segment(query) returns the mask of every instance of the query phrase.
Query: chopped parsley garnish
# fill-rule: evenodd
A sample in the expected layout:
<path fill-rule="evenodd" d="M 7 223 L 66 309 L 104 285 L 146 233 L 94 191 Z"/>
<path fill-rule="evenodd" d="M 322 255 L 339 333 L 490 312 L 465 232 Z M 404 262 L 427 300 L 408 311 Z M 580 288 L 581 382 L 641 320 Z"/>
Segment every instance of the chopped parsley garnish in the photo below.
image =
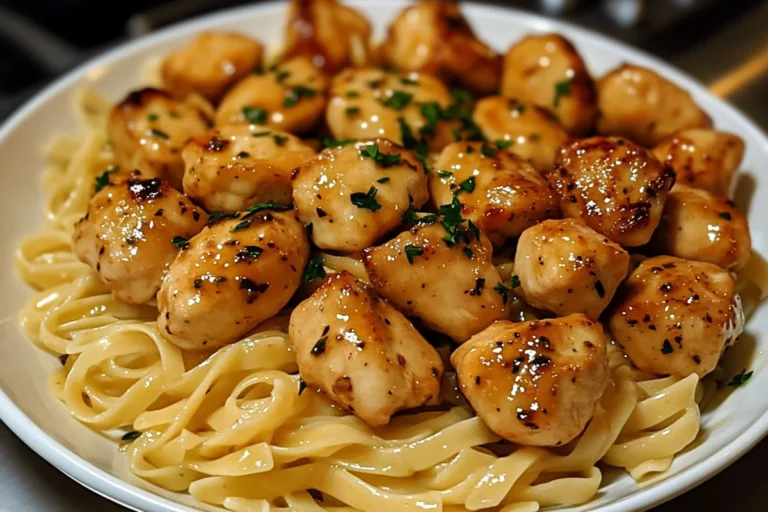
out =
<path fill-rule="evenodd" d="M 284 136 L 276 135 L 277 134 L 273 135 L 273 139 L 276 145 L 281 147 L 285 145 L 285 144 L 288 140 L 288 137 Z"/>
<path fill-rule="evenodd" d="M 252 132 L 251 135 L 253 137 L 262 137 L 267 136 L 271 134 L 271 131 L 263 131 L 259 132 Z"/>
<path fill-rule="evenodd" d="M 468 293 L 472 296 L 478 296 L 482 294 L 484 287 L 485 283 L 485 279 L 481 278 L 477 278 L 476 280 L 475 287 Z"/>
<path fill-rule="evenodd" d="M 483 144 L 481 148 L 481 153 L 483 156 L 491 158 L 496 156 L 496 151 L 490 147 L 484 144 Z"/>
<path fill-rule="evenodd" d="M 384 177 L 377 180 L 378 183 L 386 183 L 390 181 L 390 178 L 388 177 Z"/>
<path fill-rule="evenodd" d="M 133 430 L 135 431 L 130 431 L 123 435 L 121 438 L 122 441 L 133 441 L 141 437 L 142 433 L 142 432 Z"/>
<path fill-rule="evenodd" d="M 345 109 L 345 112 L 348 117 L 351 117 L 356 115 L 360 113 L 360 108 L 358 107 L 349 107 Z"/>
<path fill-rule="evenodd" d="M 496 140 L 495 142 L 494 140 L 494 145 L 499 149 L 506 149 L 510 147 L 513 143 L 513 141 L 511 140 Z"/>
<path fill-rule="evenodd" d="M 266 122 L 268 113 L 265 109 L 256 107 L 245 106 L 242 110 L 243 115 L 246 120 L 251 123 L 256 124 L 262 124 Z"/>
<path fill-rule="evenodd" d="M 463 89 L 459 88 L 452 88 L 450 91 L 452 97 L 456 105 L 464 106 L 468 104 L 473 104 L 474 100 L 471 94 L 467 91 Z"/>
<path fill-rule="evenodd" d="M 382 206 L 376 201 L 375 197 L 377 193 L 377 189 L 372 186 L 367 193 L 359 192 L 351 194 L 350 199 L 352 203 L 359 208 L 363 209 L 368 209 L 373 212 L 379 210 Z"/>
<path fill-rule="evenodd" d="M 246 214 L 241 218 L 247 219 L 255 214 L 264 210 L 268 210 L 283 211 L 290 209 L 288 206 L 282 205 L 271 200 L 263 203 L 258 203 L 248 208 Z"/>
<path fill-rule="evenodd" d="M 730 221 L 732 220 L 732 217 L 730 213 L 728 212 L 722 212 L 717 215 L 721 218 Z"/>
<path fill-rule="evenodd" d="M 183 250 L 188 249 L 189 247 L 189 241 L 187 238 L 180 236 L 175 236 L 172 240 L 173 245 L 177 248 Z"/>
<path fill-rule="evenodd" d="M 519 276 L 515 275 L 512 275 L 511 278 L 511 288 L 514 288 L 512 289 L 519 287 L 521 283 L 520 282 Z"/>
<path fill-rule="evenodd" d="M 245 220 L 240 222 L 231 229 L 230 232 L 234 233 L 246 229 L 251 226 L 251 221 L 249 220 Z"/>
<path fill-rule="evenodd" d="M 475 176 L 471 176 L 459 183 L 459 187 L 454 194 L 457 195 L 463 191 L 465 192 L 472 193 L 475 189 Z"/>
<path fill-rule="evenodd" d="M 508 300 L 509 294 L 509 290 L 502 282 L 498 282 L 494 288 L 495 292 L 502 296 L 504 302 L 506 303 Z"/>
<path fill-rule="evenodd" d="M 285 79 L 289 77 L 291 73 L 288 71 L 282 70 L 276 72 L 275 78 L 278 83 L 282 83 Z"/>
<path fill-rule="evenodd" d="M 424 251 L 422 247 L 417 246 L 409 244 L 405 246 L 405 253 L 408 260 L 410 264 L 413 264 L 414 257 L 422 255 Z"/>
<path fill-rule="evenodd" d="M 662 354 L 667 355 L 672 353 L 673 349 L 672 345 L 668 339 L 665 339 L 662 345 L 661 352 Z"/>
<path fill-rule="evenodd" d="M 246 298 L 248 304 L 252 304 L 258 297 L 262 293 L 268 290 L 270 284 L 266 283 L 257 283 L 248 278 L 242 278 L 239 285 L 239 289 L 246 291 Z"/>
<path fill-rule="evenodd" d="M 427 123 L 419 129 L 419 132 L 425 135 L 434 135 L 436 130 L 437 124 L 443 113 L 442 109 L 436 102 L 421 104 L 420 111 L 421 115 L 426 119 Z"/>
<path fill-rule="evenodd" d="M 303 86 L 297 86 L 290 90 L 288 94 L 283 103 L 284 107 L 292 107 L 296 105 L 303 97 L 310 98 L 314 97 L 316 93 L 315 89 L 308 88 Z"/>
<path fill-rule="evenodd" d="M 448 234 L 442 238 L 449 247 L 463 241 L 465 244 L 469 244 L 472 235 L 479 236 L 479 230 L 471 222 L 467 222 L 467 228 L 462 225 L 465 221 L 461 215 L 462 205 L 455 196 L 451 204 L 443 205 L 439 206 L 439 212 L 442 217 L 441 224 Z"/>
<path fill-rule="evenodd" d="M 753 375 L 753 371 L 747 372 L 745 368 L 738 374 L 734 375 L 732 379 L 728 382 L 728 386 L 733 387 L 739 387 L 744 385 Z"/>
<path fill-rule="evenodd" d="M 159 116 L 159 115 L 155 113 L 151 113 L 149 114 L 148 114 L 147 118 L 149 122 L 154 122 L 158 120 Z"/>
<path fill-rule="evenodd" d="M 373 81 L 368 81 L 367 84 L 371 89 L 376 89 L 380 87 L 384 83 L 384 79 L 382 78 L 383 79 L 371 80 Z"/>
<path fill-rule="evenodd" d="M 359 92 L 353 90 L 345 92 L 345 96 L 348 98 L 357 98 L 360 96 Z"/>
<path fill-rule="evenodd" d="M 403 117 L 398 117 L 398 122 L 401 132 L 401 137 L 404 147 L 415 152 L 417 157 L 423 162 L 425 162 L 428 154 L 428 147 L 425 141 L 417 139 L 413 134 L 411 129 Z"/>
<path fill-rule="evenodd" d="M 238 159 L 239 158 L 246 158 L 250 156 L 250 154 L 249 153 L 245 151 L 241 151 L 236 155 Z"/>
<path fill-rule="evenodd" d="M 464 247 L 462 250 L 469 260 L 473 258 L 473 253 L 470 247 Z"/>
<path fill-rule="evenodd" d="M 380 152 L 377 144 L 370 144 L 361 149 L 360 150 L 360 155 L 365 158 L 371 158 L 375 163 L 384 167 L 390 167 L 394 165 L 399 165 L 401 156 L 400 154 L 385 154 Z"/>
<path fill-rule="evenodd" d="M 469 146 L 466 148 L 466 152 L 467 154 L 471 154 L 475 152 L 475 148 L 473 146 Z"/>
<path fill-rule="evenodd" d="M 400 80 L 403 85 L 418 85 L 419 82 L 416 80 L 405 77 L 401 77 Z"/>
<path fill-rule="evenodd" d="M 162 138 L 166 140 L 170 139 L 170 137 L 167 133 L 163 131 L 158 129 L 152 128 L 150 131 L 152 135 Z"/>
<path fill-rule="evenodd" d="M 572 93 L 571 84 L 571 79 L 570 78 L 554 83 L 554 95 L 553 105 L 556 109 L 559 105 L 561 97 L 570 95 Z"/>
<path fill-rule="evenodd" d="M 98 192 L 111 183 L 109 179 L 109 175 L 114 173 L 118 171 L 119 167 L 112 165 L 107 167 L 104 172 L 100 175 L 96 177 L 95 184 L 95 192 Z"/>
<path fill-rule="evenodd" d="M 416 211 L 412 204 L 410 205 L 403 214 L 401 218 L 402 223 L 406 225 L 429 224 L 434 224 L 437 220 L 437 215 L 433 214 L 429 214 L 418 217 L 416 215 Z"/>
<path fill-rule="evenodd" d="M 539 141 L 540 139 L 540 135 L 536 133 L 532 133 L 529 137 L 532 141 Z"/>
<path fill-rule="evenodd" d="M 341 147 L 357 142 L 357 139 L 333 139 L 326 137 L 322 141 L 323 148 L 336 148 Z"/>
<path fill-rule="evenodd" d="M 236 219 L 241 215 L 237 212 L 231 213 L 227 213 L 215 211 L 212 211 L 209 215 L 208 225 L 210 226 L 222 220 L 229 219 Z"/>
<path fill-rule="evenodd" d="M 447 178 L 453 176 L 453 172 L 450 171 L 440 170 L 438 172 L 437 170 L 437 175 L 441 178 Z"/>
<path fill-rule="evenodd" d="M 510 99 L 508 103 L 509 107 L 513 112 L 517 112 L 518 114 L 522 114 L 526 111 L 526 106 L 520 103 L 518 100 L 514 99 Z"/>
<path fill-rule="evenodd" d="M 322 279 L 326 277 L 326 272 L 324 266 L 324 262 L 322 258 L 318 257 L 312 257 L 309 261 L 303 273 L 302 278 L 302 282 L 308 283 L 317 279 Z"/>
<path fill-rule="evenodd" d="M 236 254 L 235 259 L 236 263 L 244 261 L 252 260 L 256 260 L 263 253 L 263 249 L 261 247 L 257 246 L 248 245 Z"/>
<path fill-rule="evenodd" d="M 390 108 L 400 111 L 412 101 L 413 95 L 405 92 L 394 90 L 391 96 L 385 99 L 379 99 L 379 103 L 384 106 Z"/>

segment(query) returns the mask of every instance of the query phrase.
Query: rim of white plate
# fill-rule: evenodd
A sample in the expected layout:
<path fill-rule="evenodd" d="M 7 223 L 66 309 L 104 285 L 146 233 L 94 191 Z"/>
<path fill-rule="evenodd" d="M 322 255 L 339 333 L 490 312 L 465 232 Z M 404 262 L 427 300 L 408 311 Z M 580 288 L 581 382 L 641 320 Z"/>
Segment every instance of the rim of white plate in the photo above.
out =
<path fill-rule="evenodd" d="M 69 477 L 99 495 L 134 510 L 168 512 L 190 512 L 194 509 L 139 488 L 100 469 L 65 448 L 51 437 L 26 415 L 0 387 L 0 419 L 31 449 Z M 205 28 L 212 24 L 223 23 L 241 16 L 251 16 L 283 6 L 287 2 L 279 0 L 227 9 L 178 23 L 132 42 L 122 44 L 81 64 L 44 88 L 11 115 L 0 127 L 0 140 L 4 139 L 32 112 L 67 86 L 81 78 L 89 68 L 117 60 L 135 51 L 147 48 L 167 38 Z M 714 455 L 647 488 L 640 489 L 596 510 L 603 512 L 622 512 L 644 510 L 660 504 L 684 493 L 719 473 L 746 453 L 768 434 L 768 409 L 757 421 L 740 435 L 726 444 Z M 654 56 L 604 35 L 561 21 L 507 7 L 471 2 L 462 2 L 462 8 L 482 14 L 502 14 L 515 16 L 525 23 L 549 27 L 556 32 L 562 26 L 568 31 L 618 48 L 629 55 L 637 64 L 653 67 L 687 89 L 708 97 L 746 127 L 768 152 L 768 137 L 746 116 L 727 102 L 713 95 L 697 80 Z M 405 0 L 352 0 L 348 4 L 406 5 Z"/>

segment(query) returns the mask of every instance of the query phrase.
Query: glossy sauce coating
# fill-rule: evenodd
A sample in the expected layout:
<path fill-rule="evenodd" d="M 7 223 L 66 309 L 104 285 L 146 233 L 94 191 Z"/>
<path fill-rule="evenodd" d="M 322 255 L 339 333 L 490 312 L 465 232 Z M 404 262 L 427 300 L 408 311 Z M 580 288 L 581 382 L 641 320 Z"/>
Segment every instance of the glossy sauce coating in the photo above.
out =
<path fill-rule="evenodd" d="M 477 413 L 493 432 L 514 443 L 531 446 L 559 446 L 567 443 L 581 433 L 591 417 L 608 381 L 607 339 L 600 324 L 582 315 L 570 315 L 562 318 L 516 323 L 504 320 L 496 322 L 459 347 L 450 358 L 457 372 L 461 389 Z"/>
<path fill-rule="evenodd" d="M 141 304 L 154 298 L 162 279 L 179 250 L 178 246 L 203 229 L 208 219 L 207 213 L 171 187 L 168 183 L 157 178 L 145 180 L 138 172 L 126 177 L 111 177 L 113 183 L 106 186 L 90 199 L 87 215 L 76 224 L 73 240 L 74 251 L 80 259 L 94 268 L 104 282 L 110 285 L 114 296 L 128 303 Z"/>
<path fill-rule="evenodd" d="M 562 148 L 556 159 L 555 167 L 546 174 L 552 189 L 558 194 L 561 211 L 568 217 L 582 217 L 591 228 L 624 246 L 639 246 L 648 242 L 660 219 L 667 193 L 674 183 L 674 171 L 660 163 L 651 153 L 625 139 L 617 137 L 595 137 L 576 141 Z"/>
<path fill-rule="evenodd" d="M 181 251 L 172 264 L 158 294 L 158 328 L 170 336 L 171 341 L 188 350 L 205 350 L 215 348 L 240 339 L 262 322 L 274 316 L 284 307 L 300 285 L 303 269 L 308 260 L 309 246 L 304 227 L 298 220 L 294 211 L 280 212 L 266 210 L 251 215 L 245 214 L 233 219 L 221 220 L 189 240 L 189 247 Z"/>
<path fill-rule="evenodd" d="M 734 280 L 728 272 L 711 263 L 689 261 L 669 256 L 658 256 L 644 260 L 621 286 L 609 317 L 609 327 L 614 339 L 639 369 L 658 374 L 685 377 L 693 373 L 702 377 L 714 370 L 726 346 L 734 343 L 743 330 L 744 316 Z"/>
<path fill-rule="evenodd" d="M 310 298 L 298 305 L 291 315 L 289 333 L 302 379 L 310 386 L 320 389 L 333 400 L 371 425 L 386 425 L 395 412 L 424 405 L 436 404 L 439 397 L 443 364 L 438 353 L 419 333 L 401 313 L 358 283 L 346 270 L 329 276 Z"/>
<path fill-rule="evenodd" d="M 263 126 L 241 123 L 232 125 L 225 125 L 189 140 L 181 152 L 185 163 L 184 192 L 211 211 L 228 212 L 242 211 L 255 204 L 271 201 L 286 206 L 292 205 L 292 197 L 291 172 L 315 156 L 315 151 L 291 134 Z"/>

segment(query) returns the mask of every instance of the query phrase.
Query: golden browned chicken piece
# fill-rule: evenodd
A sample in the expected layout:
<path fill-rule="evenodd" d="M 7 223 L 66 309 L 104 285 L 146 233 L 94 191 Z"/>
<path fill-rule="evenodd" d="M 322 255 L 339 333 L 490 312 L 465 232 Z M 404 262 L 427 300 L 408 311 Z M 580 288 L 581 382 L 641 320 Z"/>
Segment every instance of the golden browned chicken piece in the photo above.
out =
<path fill-rule="evenodd" d="M 185 46 L 168 55 L 163 62 L 161 70 L 164 86 L 170 93 L 182 98 L 191 93 L 198 93 L 214 103 L 219 101 L 229 87 L 261 66 L 263 50 L 262 44 L 242 34 L 225 32 L 205 32 L 198 35 Z"/>
<path fill-rule="evenodd" d="M 298 305 L 291 315 L 289 333 L 301 376 L 307 385 L 320 389 L 333 400 L 371 425 L 376 426 L 387 424 L 395 412 L 420 406 L 438 404 L 443 364 L 437 351 L 428 343 L 402 314 L 362 285 L 347 270 L 329 276 L 310 298 Z"/>
<path fill-rule="evenodd" d="M 544 178 L 524 159 L 507 151 L 499 149 L 494 145 L 475 142 L 457 142 L 446 147 L 435 162 L 434 171 L 429 176 L 430 194 L 435 205 L 450 204 L 455 196 L 463 205 L 463 213 L 483 230 L 495 244 L 501 244 L 508 238 L 517 237 L 527 228 L 547 218 L 555 217 L 558 213 L 557 201 Z"/>
<path fill-rule="evenodd" d="M 362 65 L 369 61 L 371 27 L 365 17 L 355 10 L 334 0 L 292 0 L 289 7 L 281 61 L 297 57 L 305 58 L 327 74 L 331 75 L 350 65 Z"/>
<path fill-rule="evenodd" d="M 114 181 L 105 185 L 99 180 L 97 187 L 103 187 L 91 198 L 86 216 L 75 225 L 73 248 L 76 255 L 95 270 L 103 281 L 110 286 L 115 297 L 125 302 L 136 304 L 144 303 L 155 297 L 162 279 L 180 248 L 185 246 L 188 238 L 196 234 L 204 228 L 208 219 L 208 214 L 164 181 L 157 178 L 145 179 L 138 173 L 122 178 L 111 178 L 107 173 L 101 178 Z"/>
<path fill-rule="evenodd" d="M 266 126 L 292 133 L 303 133 L 314 127 L 321 118 L 326 104 L 327 80 L 307 59 L 299 57 L 271 67 L 260 74 L 251 74 L 239 82 L 227 92 L 217 109 L 215 119 L 217 126 L 241 122 Z"/>
<path fill-rule="evenodd" d="M 579 314 L 574 314 L 562 318 L 516 323 L 504 320 L 496 322 L 467 341 L 452 354 L 451 361 L 457 372 L 461 390 L 477 413 L 491 430 L 513 443 L 531 446 L 558 446 L 568 443 L 581 433 L 590 419 L 608 381 L 607 337 L 599 323 Z"/>
<path fill-rule="evenodd" d="M 413 153 L 386 139 L 376 139 L 372 141 L 351 144 L 341 148 L 326 149 L 295 172 L 293 184 L 293 199 L 302 222 L 312 223 L 312 239 L 319 248 L 351 253 L 357 252 L 372 244 L 401 223 L 402 216 L 411 207 L 418 208 L 428 200 L 427 179 L 423 165 Z"/>
<path fill-rule="evenodd" d="M 675 172 L 662 164 L 649 152 L 628 140 L 617 137 L 595 137 L 574 142 L 563 147 L 556 158 L 555 167 L 546 174 L 551 187 L 557 194 L 562 212 L 569 217 L 582 217 L 591 228 L 624 246 L 639 246 L 648 242 L 660 219 L 668 192 L 674 183 Z"/>
<path fill-rule="evenodd" d="M 600 114 L 597 124 L 598 133 L 609 135 L 624 136 L 648 148 L 655 146 L 678 131 L 691 128 L 708 128 L 711 124 L 709 117 L 693 100 L 687 92 L 655 72 L 646 68 L 626 64 L 605 75 L 597 82 L 598 104 Z"/>
<path fill-rule="evenodd" d="M 746 216 L 736 208 L 732 202 L 722 197 L 716 196 L 704 190 L 677 184 L 670 193 L 665 204 L 663 217 L 652 239 L 653 246 L 659 253 L 671 255 L 685 259 L 708 262 L 735 271 L 745 266 L 751 256 L 751 238 Z"/>
<path fill-rule="evenodd" d="M 494 142 L 497 147 L 505 148 L 509 151 L 529 160 L 538 171 L 549 170 L 553 165 L 557 151 L 568 139 L 568 135 L 561 125 L 545 110 L 540 107 L 522 104 L 516 100 L 497 96 L 485 98 L 477 102 L 472 118 L 487 139 Z"/>
<path fill-rule="evenodd" d="M 229 212 L 242 211 L 255 204 L 271 201 L 289 207 L 292 203 L 291 172 L 315 156 L 315 151 L 291 134 L 262 126 L 241 124 L 225 125 L 189 140 L 182 151 L 186 169 L 183 182 L 185 193 L 197 201 L 210 211 Z"/>
<path fill-rule="evenodd" d="M 567 131 L 573 136 L 585 136 L 591 131 L 597 114 L 594 84 L 582 59 L 570 41 L 557 34 L 542 34 L 540 35 L 528 35 L 511 47 L 504 58 L 501 91 L 502 95 L 526 103 L 534 104 L 547 109 L 555 114 Z"/>
<path fill-rule="evenodd" d="M 439 76 L 445 80 L 456 83 L 479 94 L 489 94 L 498 89 L 501 75 L 501 58 L 493 49 L 479 40 L 461 13 L 456 0 L 424 0 L 402 10 L 389 27 L 387 37 L 382 46 L 383 57 L 386 63 L 395 68 L 406 71 L 424 72 Z"/>
<path fill-rule="evenodd" d="M 486 236 L 466 221 L 460 222 L 459 208 L 453 208 L 449 214 L 444 208 L 441 222 L 434 223 L 436 218 L 429 219 L 433 224 L 421 224 L 380 246 L 367 248 L 363 253 L 363 261 L 371 283 L 379 294 L 388 300 L 407 315 L 420 318 L 427 327 L 443 333 L 461 343 L 496 320 L 506 317 L 506 289 L 499 286 L 501 279 L 492 261 L 492 247 Z"/>
<path fill-rule="evenodd" d="M 126 169 L 138 169 L 147 178 L 159 177 L 167 180 L 176 188 L 181 189 L 184 166 L 180 153 L 183 146 L 190 137 L 203 133 L 210 127 L 210 119 L 205 111 L 192 102 L 173 99 L 167 92 L 155 89 L 147 88 L 131 92 L 112 109 L 108 119 L 107 130 L 114 147 L 115 155 L 121 168 Z"/>
<path fill-rule="evenodd" d="M 413 73 L 405 74 L 390 73 L 379 69 L 346 69 L 333 78 L 329 103 L 326 113 L 327 124 L 335 138 L 341 140 L 353 139 L 386 138 L 413 149 L 421 139 L 433 151 L 438 151 L 458 138 L 471 138 L 480 135 L 469 119 L 469 115 L 462 121 L 459 110 L 447 88 L 441 81 L 429 75 Z"/>
<path fill-rule="evenodd" d="M 673 168 L 677 175 L 677 183 L 707 190 L 717 195 L 729 197 L 732 179 L 742 160 L 745 148 L 743 140 L 734 134 L 706 129 L 690 129 L 679 132 L 654 148 L 653 152 L 659 160 Z"/>
<path fill-rule="evenodd" d="M 547 220 L 524 231 L 519 240 L 515 257 L 514 270 L 521 286 L 515 292 L 521 294 L 527 303 L 539 309 L 551 311 L 559 315 L 582 313 L 593 319 L 597 319 L 610 301 L 619 285 L 627 275 L 630 255 L 617 244 L 587 226 L 582 219 L 569 218 L 561 220 Z"/>
<path fill-rule="evenodd" d="M 609 326 L 614 339 L 639 369 L 662 375 L 682 377 L 695 373 L 702 377 L 714 370 L 725 348 L 734 343 L 743 330 L 744 317 L 735 282 L 729 272 L 711 263 L 689 261 L 669 256 L 658 256 L 644 260 L 620 288 L 609 317 Z"/>
<path fill-rule="evenodd" d="M 242 213 L 238 217 L 221 220 L 189 240 L 189 245 L 181 251 L 172 264 L 158 294 L 158 327 L 179 347 L 189 350 L 204 350 L 216 348 L 240 339 L 262 322 L 274 316 L 284 307 L 300 285 L 303 269 L 308 260 L 309 244 L 303 225 L 298 220 L 294 211 L 281 212 L 263 209 Z"/>

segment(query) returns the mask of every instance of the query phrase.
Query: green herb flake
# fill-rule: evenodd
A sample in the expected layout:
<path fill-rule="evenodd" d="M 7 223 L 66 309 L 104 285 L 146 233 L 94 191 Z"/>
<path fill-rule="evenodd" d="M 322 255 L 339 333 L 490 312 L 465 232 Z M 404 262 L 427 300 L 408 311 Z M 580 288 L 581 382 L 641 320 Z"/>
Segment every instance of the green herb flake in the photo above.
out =
<path fill-rule="evenodd" d="M 672 345 L 668 339 L 665 339 L 662 345 L 661 352 L 662 354 L 667 355 L 672 353 L 673 349 Z"/>
<path fill-rule="evenodd" d="M 438 172 L 437 170 L 437 175 L 441 178 L 446 178 L 451 177 L 453 176 L 453 172 L 450 171 L 440 170 Z"/>
<path fill-rule="evenodd" d="M 230 232 L 233 233 L 241 231 L 248 228 L 251 224 L 251 220 L 245 220 L 240 222 L 231 229 Z"/>
<path fill-rule="evenodd" d="M 559 105 L 561 97 L 570 95 L 572 93 L 571 84 L 571 79 L 570 78 L 554 83 L 554 95 L 553 105 L 556 109 Z"/>
<path fill-rule="evenodd" d="M 509 293 L 510 290 L 501 282 L 498 282 L 494 288 L 495 292 L 502 296 L 503 300 L 505 303 L 508 301 Z"/>
<path fill-rule="evenodd" d="M 491 158 L 496 156 L 496 151 L 494 150 L 490 147 L 484 144 L 483 145 L 481 149 L 481 153 L 483 156 Z"/>
<path fill-rule="evenodd" d="M 285 79 L 289 77 L 291 73 L 289 71 L 281 70 L 280 71 L 276 71 L 275 78 L 278 83 L 282 83 Z"/>
<path fill-rule="evenodd" d="M 385 177 L 378 179 L 377 182 L 382 184 L 386 183 L 390 181 L 390 178 L 388 177 Z"/>
<path fill-rule="evenodd" d="M 471 176 L 459 183 L 459 185 L 454 194 L 457 195 L 462 192 L 472 193 L 475 189 L 476 182 L 475 182 L 475 176 Z"/>
<path fill-rule="evenodd" d="M 537 142 L 538 141 L 539 141 L 541 137 L 540 136 L 538 133 L 532 133 L 529 137 L 531 141 Z"/>
<path fill-rule="evenodd" d="M 401 76 L 400 81 L 403 85 L 417 85 L 419 84 L 418 80 L 413 79 L 406 77 L 402 77 Z"/>
<path fill-rule="evenodd" d="M 163 131 L 158 129 L 152 128 L 150 131 L 152 135 L 158 137 L 159 137 L 169 141 L 170 137 L 167 133 Z"/>
<path fill-rule="evenodd" d="M 367 84 L 371 89 L 376 89 L 382 86 L 384 82 L 384 81 L 383 77 L 382 79 L 372 80 L 373 81 L 368 81 Z"/>
<path fill-rule="evenodd" d="M 147 118 L 149 122 L 154 122 L 158 120 L 159 119 L 159 115 L 155 113 L 151 113 L 149 114 L 148 114 Z"/>
<path fill-rule="evenodd" d="M 400 164 L 401 154 L 385 154 L 380 152 L 377 144 L 370 144 L 361 149 L 360 150 L 360 155 L 364 158 L 370 158 L 377 164 L 385 168 Z"/>
<path fill-rule="evenodd" d="M 255 124 L 263 124 L 267 119 L 268 113 L 265 109 L 256 107 L 246 106 L 242 108 L 242 112 L 245 119 L 249 122 Z"/>
<path fill-rule="evenodd" d="M 473 259 L 473 253 L 470 247 L 464 247 L 462 250 L 467 257 L 469 259 Z"/>
<path fill-rule="evenodd" d="M 258 259 L 263 252 L 262 248 L 258 246 L 248 245 L 236 254 L 234 261 L 237 263 L 245 261 L 254 260 Z"/>
<path fill-rule="evenodd" d="M 360 108 L 358 107 L 349 107 L 345 109 L 345 112 L 348 117 L 351 117 L 356 115 L 360 113 Z"/>
<path fill-rule="evenodd" d="M 526 110 L 526 106 L 520 103 L 518 100 L 514 99 L 510 99 L 508 103 L 509 108 L 514 112 L 515 112 L 519 115 L 523 114 Z"/>
<path fill-rule="evenodd" d="M 111 184 L 109 177 L 111 174 L 115 173 L 119 170 L 119 166 L 112 165 L 107 167 L 102 174 L 96 177 L 95 184 L 95 192 L 99 192 L 106 186 Z"/>
<path fill-rule="evenodd" d="M 734 375 L 732 379 L 728 382 L 728 386 L 733 387 L 740 387 L 744 385 L 753 375 L 753 371 L 748 372 L 744 369 L 738 374 Z"/>
<path fill-rule="evenodd" d="M 290 209 L 288 206 L 282 205 L 271 200 L 263 203 L 258 203 L 248 208 L 246 214 L 241 218 L 247 219 L 260 212 L 265 210 L 284 211 Z"/>
<path fill-rule="evenodd" d="M 379 103 L 384 106 L 390 108 L 400 111 L 401 110 L 410 103 L 413 98 L 412 94 L 400 91 L 394 90 L 391 96 L 385 99 L 380 99 Z"/>
<path fill-rule="evenodd" d="M 373 212 L 379 210 L 382 206 L 376 201 L 375 197 L 377 193 L 377 189 L 372 186 L 367 193 L 359 192 L 351 194 L 350 199 L 352 203 L 359 208 L 364 209 L 368 209 Z"/>
<path fill-rule="evenodd" d="M 417 139 L 413 134 L 411 129 L 402 116 L 397 119 L 401 132 L 401 139 L 405 148 L 413 151 L 422 163 L 425 163 L 428 155 L 428 146 L 425 141 Z"/>
<path fill-rule="evenodd" d="M 424 251 L 422 247 L 416 246 L 410 244 L 405 246 L 405 253 L 408 260 L 410 264 L 413 264 L 414 257 L 422 255 Z"/>
<path fill-rule="evenodd" d="M 475 148 L 473 146 L 469 146 L 466 148 L 466 152 L 467 154 L 471 154 L 475 152 Z"/>
<path fill-rule="evenodd" d="M 276 145 L 281 147 L 285 145 L 285 144 L 288 140 L 288 136 L 282 136 L 275 134 L 274 136 L 273 134 L 273 139 Z"/>
<path fill-rule="evenodd" d="M 251 135 L 253 137 L 264 137 L 269 135 L 273 132 L 269 131 L 263 131 L 259 132 L 252 132 Z"/>
<path fill-rule="evenodd" d="M 495 142 L 494 140 L 494 145 L 499 149 L 503 150 L 508 148 L 513 144 L 513 140 L 496 140 Z"/>
<path fill-rule="evenodd" d="M 322 258 L 318 257 L 312 257 L 309 261 L 303 273 L 302 277 L 302 281 L 306 283 L 312 282 L 317 279 L 322 279 L 326 277 L 326 272 L 324 266 L 324 262 Z"/>
<path fill-rule="evenodd" d="M 356 91 L 352 90 L 345 92 L 345 96 L 348 98 L 356 98 L 360 97 L 360 93 Z"/>
<path fill-rule="evenodd" d="M 301 378 L 299 380 L 299 385 L 298 394 L 300 397 L 307 387 L 307 385 L 305 381 Z"/>
<path fill-rule="evenodd" d="M 515 275 L 514 275 L 512 276 L 511 277 L 511 288 L 514 289 L 519 287 L 521 283 L 520 282 L 519 276 Z"/>
<path fill-rule="evenodd" d="M 177 248 L 183 250 L 188 249 L 190 244 L 188 239 L 184 237 L 180 236 L 175 236 L 172 240 L 173 245 Z"/>
<path fill-rule="evenodd" d="M 297 86 L 290 90 L 287 96 L 284 101 L 283 106 L 289 108 L 294 106 L 303 98 L 313 98 L 316 94 L 316 90 L 302 86 Z"/>
<path fill-rule="evenodd" d="M 322 142 L 323 148 L 334 148 L 343 147 L 350 144 L 357 142 L 357 139 L 333 139 L 325 137 Z"/>
<path fill-rule="evenodd" d="M 440 119 L 443 115 L 440 105 L 435 102 L 423 104 L 420 107 L 420 112 L 427 122 L 419 130 L 419 132 L 425 135 L 435 135 L 437 124 Z M 461 136 L 459 129 L 454 135 L 460 138 Z"/>
<path fill-rule="evenodd" d="M 123 435 L 121 438 L 122 441 L 126 441 L 131 442 L 137 439 L 142 436 L 142 432 L 133 430 L 135 431 L 130 431 Z"/>

